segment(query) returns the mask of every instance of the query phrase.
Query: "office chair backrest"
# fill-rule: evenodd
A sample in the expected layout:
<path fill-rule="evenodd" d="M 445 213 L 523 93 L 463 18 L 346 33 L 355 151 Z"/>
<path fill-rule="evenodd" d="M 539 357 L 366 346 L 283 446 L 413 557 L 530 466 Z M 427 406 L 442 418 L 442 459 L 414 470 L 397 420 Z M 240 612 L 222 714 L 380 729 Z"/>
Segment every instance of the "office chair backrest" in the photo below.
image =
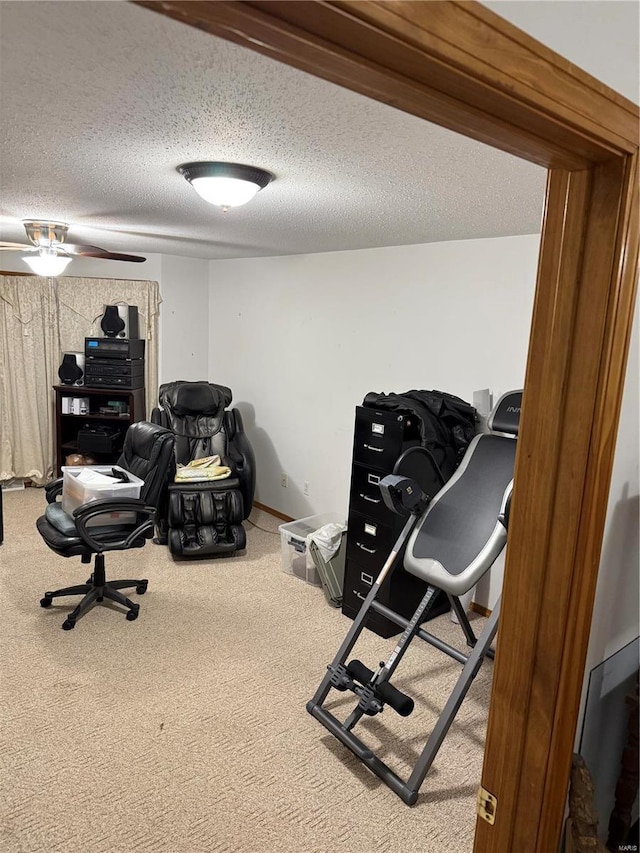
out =
<path fill-rule="evenodd" d="M 503 395 L 487 422 L 491 432 L 474 436 L 460 465 L 453 476 L 433 499 L 410 538 L 404 560 L 405 570 L 454 595 L 460 595 L 475 585 L 492 564 L 506 543 L 506 513 L 511 494 L 522 392 L 516 391 Z"/>
<path fill-rule="evenodd" d="M 232 400 L 232 392 L 228 387 L 202 381 L 176 381 L 161 385 L 159 393 L 160 423 L 175 433 L 176 439 L 175 449 L 177 462 L 185 464 L 192 460 L 218 454 L 223 457 L 227 454 L 228 444 L 226 407 L 230 405 Z"/>
<path fill-rule="evenodd" d="M 157 425 L 143 421 L 139 421 L 132 424 L 127 430 L 122 452 L 117 464 L 144 481 L 140 497 L 150 506 L 158 506 L 172 470 L 173 462 L 174 436 L 169 430 Z"/>

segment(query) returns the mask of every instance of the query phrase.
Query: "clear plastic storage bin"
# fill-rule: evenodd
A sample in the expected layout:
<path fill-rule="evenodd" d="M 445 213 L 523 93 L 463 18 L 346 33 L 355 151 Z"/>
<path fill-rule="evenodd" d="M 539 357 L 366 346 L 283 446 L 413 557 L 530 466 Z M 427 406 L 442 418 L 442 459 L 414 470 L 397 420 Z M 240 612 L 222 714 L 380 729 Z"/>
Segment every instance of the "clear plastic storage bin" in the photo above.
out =
<path fill-rule="evenodd" d="M 297 520 L 279 526 L 281 538 L 281 548 L 282 570 L 302 579 L 313 585 L 322 586 L 315 564 L 307 565 L 308 536 L 326 524 L 331 523 L 344 524 L 344 519 L 334 513 L 327 513 Z"/>
<path fill-rule="evenodd" d="M 62 466 L 63 477 L 62 508 L 67 514 L 72 515 L 74 510 L 84 504 L 99 500 L 123 498 L 139 498 L 144 481 L 117 465 L 100 465 L 96 466 Z M 110 476 L 113 470 L 122 471 L 126 474 L 130 482 L 121 482 L 105 485 L 83 483 L 77 479 L 79 474 L 88 469 Z M 93 527 L 136 522 L 136 512 L 114 512 L 107 515 L 103 515 L 92 519 L 88 522 L 87 527 Z"/>

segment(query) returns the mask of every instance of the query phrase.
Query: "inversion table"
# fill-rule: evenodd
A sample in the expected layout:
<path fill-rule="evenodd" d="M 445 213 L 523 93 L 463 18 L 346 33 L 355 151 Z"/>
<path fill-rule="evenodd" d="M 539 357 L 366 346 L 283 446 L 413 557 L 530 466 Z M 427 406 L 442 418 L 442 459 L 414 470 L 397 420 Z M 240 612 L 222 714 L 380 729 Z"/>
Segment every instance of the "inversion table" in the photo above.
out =
<path fill-rule="evenodd" d="M 432 499 L 425 495 L 416 482 L 397 473 L 384 478 L 380 485 L 385 503 L 393 510 L 410 516 L 313 698 L 307 704 L 307 710 L 410 806 L 416 802 L 420 787 L 485 656 L 493 657 L 491 645 L 497 631 L 500 605 L 498 600 L 479 638 L 475 635 L 458 597 L 473 588 L 494 563 L 506 543 L 522 391 L 515 391 L 502 395 L 488 421 L 489 432 L 474 436 L 456 473 Z M 375 716 L 387 705 L 402 716 L 408 716 L 414 709 L 414 700 L 393 686 L 390 680 L 414 637 L 426 641 L 463 665 L 461 674 L 408 780 L 403 780 L 352 732 L 362 715 Z M 361 633 L 370 610 L 376 611 L 404 629 L 388 659 L 372 670 L 358 660 L 346 662 Z M 410 621 L 377 601 L 378 592 L 398 567 L 398 555 L 407 541 L 403 568 L 428 583 L 427 591 Z M 421 628 L 439 588 L 447 593 L 471 652 L 467 655 Z M 353 692 L 359 701 L 343 723 L 322 705 L 332 689 Z"/>

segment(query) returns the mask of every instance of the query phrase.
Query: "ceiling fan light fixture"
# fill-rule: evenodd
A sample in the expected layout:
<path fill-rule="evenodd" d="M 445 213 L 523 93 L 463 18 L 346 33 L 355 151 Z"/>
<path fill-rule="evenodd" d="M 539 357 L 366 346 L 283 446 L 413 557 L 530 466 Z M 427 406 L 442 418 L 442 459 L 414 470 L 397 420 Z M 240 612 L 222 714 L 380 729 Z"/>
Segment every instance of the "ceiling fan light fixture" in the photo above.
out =
<path fill-rule="evenodd" d="M 200 196 L 207 202 L 221 207 L 225 210 L 231 207 L 241 206 L 249 201 L 275 178 L 273 174 L 260 168 L 241 164 L 200 161 L 181 165 L 177 169 L 193 187 Z"/>
<path fill-rule="evenodd" d="M 61 274 L 73 258 L 62 256 L 57 254 L 54 249 L 46 248 L 42 248 L 37 256 L 26 256 L 22 258 L 30 267 L 36 275 L 46 277 L 55 277 Z"/>
<path fill-rule="evenodd" d="M 29 239 L 33 245 L 39 248 L 50 248 L 55 245 L 61 244 L 65 241 L 69 226 L 65 223 L 55 221 L 23 220 L 22 223 Z"/>

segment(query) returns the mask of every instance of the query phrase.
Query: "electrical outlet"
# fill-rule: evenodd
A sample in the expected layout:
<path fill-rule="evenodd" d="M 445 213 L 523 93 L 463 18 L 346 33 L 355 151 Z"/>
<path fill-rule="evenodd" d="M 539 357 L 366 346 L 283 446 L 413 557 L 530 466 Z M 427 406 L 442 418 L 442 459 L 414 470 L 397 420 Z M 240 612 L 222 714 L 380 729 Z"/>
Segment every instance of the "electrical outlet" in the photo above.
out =
<path fill-rule="evenodd" d="M 284 489 L 288 487 L 288 476 L 286 472 L 282 472 L 281 475 L 281 485 Z"/>
<path fill-rule="evenodd" d="M 308 496 L 310 492 L 310 485 L 309 481 L 304 481 L 304 487 L 303 492 L 304 490 L 304 495 Z"/>

